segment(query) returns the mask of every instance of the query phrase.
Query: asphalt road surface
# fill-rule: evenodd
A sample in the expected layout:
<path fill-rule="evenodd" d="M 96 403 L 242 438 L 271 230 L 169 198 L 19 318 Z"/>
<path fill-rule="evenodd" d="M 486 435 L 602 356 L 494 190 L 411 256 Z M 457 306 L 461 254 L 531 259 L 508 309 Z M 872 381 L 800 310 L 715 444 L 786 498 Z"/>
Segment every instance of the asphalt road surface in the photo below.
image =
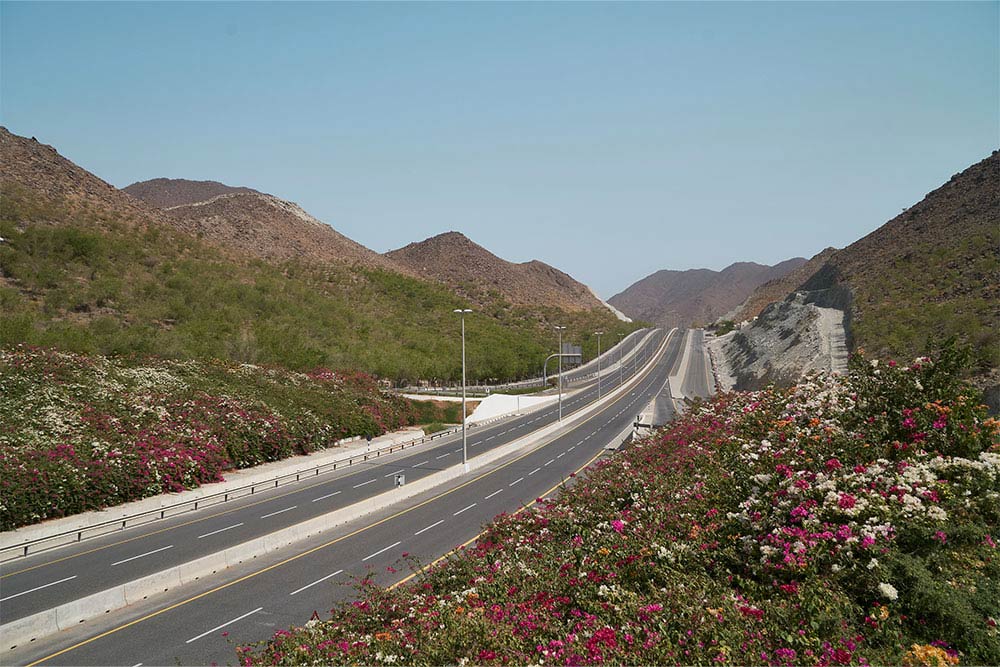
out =
<path fill-rule="evenodd" d="M 291 484 L 211 507 L 158 521 L 146 525 L 5 563 L 0 569 L 0 622 L 6 623 L 221 550 L 370 498 L 394 488 L 394 476 L 402 471 L 408 483 L 462 462 L 461 433 L 429 444 Z M 470 457 L 506 444 L 557 420 L 558 407 L 553 405 L 523 416 L 469 431 L 468 444 Z M 596 383 L 563 400 L 563 418 L 597 399 Z M 619 375 L 602 378 L 602 394 L 618 386 Z M 662 342 L 665 332 L 660 332 L 647 343 L 651 355 Z M 633 368 L 628 367 L 624 376 L 626 383 Z"/>
<path fill-rule="evenodd" d="M 631 423 L 645 404 L 661 390 L 680 351 L 681 336 L 675 333 L 654 368 L 630 391 L 558 437 L 551 437 L 530 451 L 517 454 L 447 486 L 439 487 L 400 505 L 229 570 L 216 579 L 174 589 L 148 604 L 134 605 L 70 631 L 39 641 L 8 656 L 20 664 L 108 665 L 221 664 L 236 662 L 232 645 L 269 638 L 275 630 L 305 623 L 315 609 L 322 615 L 337 600 L 352 598 L 355 590 L 342 584 L 370 571 L 382 585 L 399 580 L 408 573 L 401 561 L 404 551 L 424 564 L 475 537 L 481 526 L 498 513 L 515 510 L 556 489 L 570 475 L 601 455 L 605 445 Z M 409 475 L 431 465 L 437 455 L 444 457 L 435 467 L 461 462 L 453 441 L 356 471 L 320 486 L 277 494 L 260 505 L 249 506 L 211 519 L 181 522 L 142 540 L 167 540 L 171 548 L 146 555 L 160 542 L 91 545 L 90 554 L 59 551 L 70 558 L 36 568 L 74 567 L 78 579 L 90 568 L 104 572 L 138 561 L 158 562 L 149 572 L 166 567 L 159 554 L 186 552 L 220 528 L 242 524 L 215 534 L 224 535 L 270 519 L 293 514 L 303 505 L 319 505 L 347 494 L 347 490 L 381 486 L 387 475 L 403 468 Z M 502 430 L 510 440 L 554 418 L 551 408 L 543 418 L 538 413 L 476 432 L 477 453 L 500 440 Z M 70 570 L 51 570 L 54 581 Z M 142 556 L 113 566 L 127 554 Z M 4 584 L 4 597 L 17 592 Z M 589 398 L 582 392 L 574 409 Z M 87 557 L 97 558 L 85 567 L 81 565 Z M 322 498 L 337 488 L 341 495 Z M 291 524 L 306 518 L 297 514 Z M 267 532 L 277 529 L 268 523 Z"/>

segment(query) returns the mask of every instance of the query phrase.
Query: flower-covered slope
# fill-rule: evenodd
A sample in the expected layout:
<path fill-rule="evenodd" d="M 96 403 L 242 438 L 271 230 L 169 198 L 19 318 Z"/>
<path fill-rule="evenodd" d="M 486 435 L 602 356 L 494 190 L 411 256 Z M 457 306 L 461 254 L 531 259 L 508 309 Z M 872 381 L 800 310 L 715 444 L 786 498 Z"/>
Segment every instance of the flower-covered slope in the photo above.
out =
<path fill-rule="evenodd" d="M 371 377 L 360 373 L 337 373 L 323 369 L 303 374 L 275 368 L 214 362 L 145 360 L 135 363 L 21 346 L 0 352 L 0 530 L 221 480 L 221 472 L 325 448 L 348 435 L 377 434 L 414 422 L 414 407 L 407 400 L 382 394 Z"/>
<path fill-rule="evenodd" d="M 1000 664 L 1000 566 L 996 542 L 1000 537 L 1000 461 L 998 426 L 954 378 L 959 356 L 949 351 L 935 362 L 923 358 L 906 367 L 855 361 L 847 378 L 818 377 L 785 392 L 726 394 L 690 413 L 665 430 L 591 470 L 585 480 L 515 516 L 499 516 L 476 543 L 401 587 L 387 591 L 364 581 L 357 601 L 334 609 L 330 619 L 279 633 L 267 644 L 238 649 L 242 664 L 915 664 Z"/>

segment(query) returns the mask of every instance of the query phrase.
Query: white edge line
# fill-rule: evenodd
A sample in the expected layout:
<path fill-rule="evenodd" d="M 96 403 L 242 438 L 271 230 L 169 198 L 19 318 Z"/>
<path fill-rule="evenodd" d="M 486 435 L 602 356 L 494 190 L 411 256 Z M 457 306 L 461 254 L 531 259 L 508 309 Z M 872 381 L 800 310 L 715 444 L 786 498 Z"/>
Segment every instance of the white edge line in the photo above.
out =
<path fill-rule="evenodd" d="M 362 562 L 366 561 L 380 554 L 401 544 L 401 541 L 397 541 L 397 542 L 382 549 L 362 559 Z"/>
<path fill-rule="evenodd" d="M 428 526 L 414 533 L 415 536 L 420 534 L 437 526 L 445 522 L 443 521 L 445 520 L 440 520 L 435 523 Z"/>
<path fill-rule="evenodd" d="M 342 569 L 333 573 L 304 586 L 290 593 L 290 596 L 294 596 L 296 594 L 313 586 L 329 579 L 342 573 L 343 571 Z"/>
<path fill-rule="evenodd" d="M 78 576 L 74 575 L 69 577 L 34 588 L 0 599 L 0 602 L 6 601 L 38 590 L 74 579 Z"/>
<path fill-rule="evenodd" d="M 262 610 L 263 606 L 258 608 L 239 617 L 226 622 L 212 629 L 201 634 L 186 641 L 189 644 L 216 631 Z"/>

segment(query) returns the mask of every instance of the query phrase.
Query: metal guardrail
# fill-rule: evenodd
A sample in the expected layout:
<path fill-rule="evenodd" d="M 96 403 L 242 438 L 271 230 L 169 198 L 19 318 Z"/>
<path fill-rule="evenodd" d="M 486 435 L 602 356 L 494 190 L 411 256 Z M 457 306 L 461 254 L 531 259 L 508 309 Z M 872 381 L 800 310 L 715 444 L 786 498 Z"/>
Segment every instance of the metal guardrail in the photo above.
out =
<path fill-rule="evenodd" d="M 271 489 L 350 466 L 432 441 L 461 432 L 460 426 L 401 443 L 394 444 L 371 451 L 361 452 L 351 456 L 322 464 L 293 473 L 288 473 L 266 480 L 167 506 L 30 540 L 0 548 L 0 562 L 6 562 L 70 543 L 83 541 L 85 535 L 89 538 L 98 537 L 175 516 L 202 508 L 221 504 L 255 494 L 257 490 Z M 467 425 L 471 429 L 518 416 L 519 410 Z M 45 548 L 36 548 L 49 542 L 58 542 Z"/>
<path fill-rule="evenodd" d="M 167 506 L 142 512 L 25 541 L 0 548 L 0 562 L 6 562 L 45 550 L 36 547 L 53 542 L 48 548 L 52 548 L 70 543 L 83 541 L 85 534 L 89 539 L 121 531 L 131 526 L 139 526 L 199 509 L 224 503 L 255 494 L 258 490 L 278 488 L 283 485 L 300 481 L 304 478 L 330 472 L 388 454 L 423 444 L 461 431 L 461 426 L 405 442 L 358 454 L 293 473 L 289 473 L 266 480 Z M 469 428 L 476 428 L 519 415 L 519 410 L 469 425 Z"/>
<path fill-rule="evenodd" d="M 47 549 L 35 548 L 48 542 L 60 541 L 49 548 L 83 540 L 85 535 L 89 538 L 96 537 L 124 530 L 128 527 L 142 525 L 206 507 L 220 504 L 252 495 L 259 490 L 278 488 L 283 485 L 299 481 L 306 477 L 317 476 L 388 454 L 423 444 L 461 431 L 460 427 L 427 435 L 420 438 L 357 454 L 293 473 L 288 473 L 266 480 L 163 507 L 30 540 L 0 548 L 0 562 L 5 562 Z"/>

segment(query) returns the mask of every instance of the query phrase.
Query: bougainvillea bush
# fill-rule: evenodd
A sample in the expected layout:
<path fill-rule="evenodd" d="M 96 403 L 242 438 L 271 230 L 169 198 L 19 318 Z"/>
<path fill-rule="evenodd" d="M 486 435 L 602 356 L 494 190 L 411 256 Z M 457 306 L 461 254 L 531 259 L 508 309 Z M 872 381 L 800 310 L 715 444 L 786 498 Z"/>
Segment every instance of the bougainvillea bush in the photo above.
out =
<path fill-rule="evenodd" d="M 356 372 L 343 373 L 322 369 L 303 374 L 275 368 L 217 362 L 113 359 L 22 346 L 0 351 L 0 529 L 6 530 L 47 519 L 105 507 L 169 491 L 177 491 L 220 479 L 222 472 L 328 447 L 351 435 L 377 435 L 413 422 L 415 413 L 409 401 L 382 393 L 372 377 Z"/>
<path fill-rule="evenodd" d="M 935 361 L 923 358 L 907 366 L 854 360 L 848 377 L 817 377 L 789 390 L 724 395 L 694 409 L 666 429 L 593 468 L 585 478 L 553 499 L 541 499 L 525 512 L 497 518 L 475 544 L 397 588 L 386 590 L 362 581 L 358 599 L 333 610 L 331 618 L 277 634 L 267 643 L 238 649 L 242 664 L 819 664 L 1000 664 L 1000 553 L 1000 457 L 997 424 L 955 378 L 960 355 L 949 351 Z"/>

